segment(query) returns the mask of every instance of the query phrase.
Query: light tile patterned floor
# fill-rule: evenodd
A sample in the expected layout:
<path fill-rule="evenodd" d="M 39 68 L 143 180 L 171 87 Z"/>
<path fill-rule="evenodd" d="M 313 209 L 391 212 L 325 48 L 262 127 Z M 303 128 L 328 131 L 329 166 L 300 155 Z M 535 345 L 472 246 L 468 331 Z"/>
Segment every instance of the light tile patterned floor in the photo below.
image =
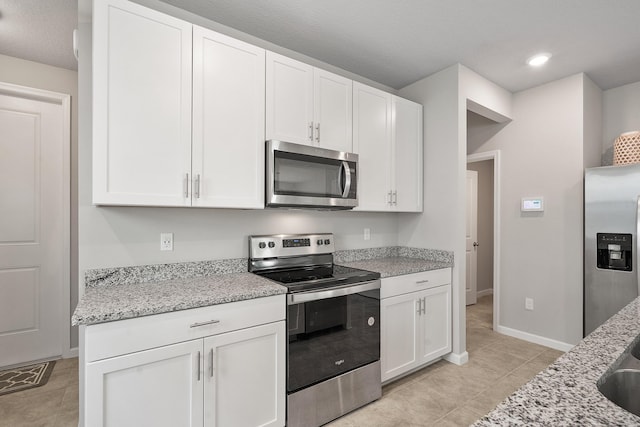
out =
<path fill-rule="evenodd" d="M 0 427 L 78 427 L 78 358 L 58 360 L 46 385 L 39 387 L 6 395 L 0 397 Z"/>
<path fill-rule="evenodd" d="M 492 330 L 492 295 L 478 299 L 478 304 L 467 307 L 467 350 L 470 356 L 469 362 L 461 367 L 444 361 L 440 361 L 398 381 L 384 387 L 382 399 L 330 423 L 329 427 L 400 426 L 467 426 L 491 410 L 496 405 L 560 356 L 562 352 L 499 334 Z"/>
<path fill-rule="evenodd" d="M 469 363 L 461 367 L 441 361 L 384 387 L 381 399 L 330 424 L 331 427 L 432 426 L 467 426 L 483 415 L 562 354 L 558 351 L 495 333 L 492 329 L 492 296 L 480 298 L 476 305 L 467 307 L 467 349 L 470 355 Z M 51 377 L 45 386 L 0 397 L 0 427 L 78 427 L 78 359 L 65 359 L 57 362 Z"/>

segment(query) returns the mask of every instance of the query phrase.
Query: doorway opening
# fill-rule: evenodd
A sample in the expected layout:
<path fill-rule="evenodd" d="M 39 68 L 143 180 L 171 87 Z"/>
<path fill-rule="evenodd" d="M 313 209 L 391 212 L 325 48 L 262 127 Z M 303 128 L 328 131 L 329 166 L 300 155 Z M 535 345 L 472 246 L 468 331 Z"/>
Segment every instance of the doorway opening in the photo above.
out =
<path fill-rule="evenodd" d="M 500 255 L 500 223 L 499 219 L 500 195 L 499 180 L 500 168 L 500 151 L 489 151 L 488 152 L 472 154 L 467 157 L 467 170 L 475 171 L 477 175 L 477 239 L 474 247 L 476 258 L 476 283 L 475 287 L 476 307 L 469 307 L 467 311 L 469 316 L 468 326 L 475 327 L 481 327 L 496 330 L 499 323 L 499 306 L 500 284 L 499 275 Z"/>

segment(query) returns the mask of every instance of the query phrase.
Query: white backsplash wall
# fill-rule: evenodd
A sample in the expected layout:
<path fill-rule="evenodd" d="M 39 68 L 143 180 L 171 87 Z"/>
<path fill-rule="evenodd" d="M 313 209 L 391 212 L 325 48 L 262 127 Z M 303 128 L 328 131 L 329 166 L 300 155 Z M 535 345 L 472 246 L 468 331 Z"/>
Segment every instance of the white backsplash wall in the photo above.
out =
<path fill-rule="evenodd" d="M 397 245 L 397 225 L 396 214 L 328 211 L 276 210 L 246 210 L 178 208 L 104 207 L 90 206 L 88 195 L 82 198 L 81 213 L 83 224 L 80 243 L 82 250 L 80 270 L 97 268 L 248 257 L 248 236 L 256 234 L 280 234 L 326 232 L 335 234 L 335 245 L 337 250 Z M 160 233 L 173 233 L 173 251 L 160 251 Z M 371 240 L 364 241 L 364 227 L 371 229 Z"/>

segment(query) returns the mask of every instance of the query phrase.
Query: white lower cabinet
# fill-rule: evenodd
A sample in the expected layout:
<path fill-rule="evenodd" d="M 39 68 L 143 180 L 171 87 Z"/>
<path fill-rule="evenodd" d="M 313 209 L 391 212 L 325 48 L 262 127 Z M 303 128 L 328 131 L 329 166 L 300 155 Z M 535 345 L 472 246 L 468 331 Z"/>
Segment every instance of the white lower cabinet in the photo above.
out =
<path fill-rule="evenodd" d="M 137 427 L 144 426 L 165 427 L 285 426 L 285 361 L 286 337 L 284 296 L 262 298 L 271 301 L 265 305 L 253 300 L 216 306 L 83 327 L 84 342 L 99 348 L 95 351 L 90 348 L 83 349 L 81 357 L 81 427 Z M 175 335 L 179 325 L 185 326 L 183 337 L 200 337 L 180 342 L 122 354 L 92 361 L 92 355 L 122 352 L 124 346 L 132 350 L 158 343 L 158 338 L 145 338 L 151 333 L 172 340 L 181 339 Z M 258 325 L 227 331 L 236 327 L 229 313 L 236 313 L 240 326 L 246 326 L 248 319 Z M 110 341 L 119 334 L 121 344 L 111 346 Z M 260 324 L 274 317 L 279 320 Z"/>
<path fill-rule="evenodd" d="M 284 398 L 285 394 L 285 321 L 246 329 L 204 339 L 205 356 L 209 365 L 205 366 L 206 376 L 204 391 L 204 427 L 225 426 L 283 426 L 285 418 Z"/>
<path fill-rule="evenodd" d="M 382 279 L 381 304 L 381 352 L 382 382 L 387 381 L 430 362 L 451 351 L 451 268 Z"/>
<path fill-rule="evenodd" d="M 89 397 L 87 400 L 85 426 L 155 426 L 159 427 L 188 426 L 201 426 L 203 422 L 203 405 L 202 382 L 197 379 L 199 368 L 198 358 L 202 351 L 202 340 L 195 340 L 103 360 L 88 364 L 86 371 L 86 392 Z"/>

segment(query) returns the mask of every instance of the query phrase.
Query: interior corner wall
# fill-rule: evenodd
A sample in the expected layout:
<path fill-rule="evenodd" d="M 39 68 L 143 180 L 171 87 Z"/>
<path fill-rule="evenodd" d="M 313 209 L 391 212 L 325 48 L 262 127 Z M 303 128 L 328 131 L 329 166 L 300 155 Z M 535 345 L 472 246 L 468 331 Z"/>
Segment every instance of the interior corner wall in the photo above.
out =
<path fill-rule="evenodd" d="M 474 152 L 501 150 L 501 251 L 500 326 L 553 341 L 562 345 L 576 344 L 582 337 L 582 252 L 583 108 L 584 75 L 579 74 L 513 94 L 513 121 Z M 521 197 L 544 197 L 545 212 L 520 212 Z M 534 311 L 525 310 L 524 298 L 534 298 Z"/>
<path fill-rule="evenodd" d="M 632 131 L 640 131 L 640 81 L 615 88 L 607 90 L 603 92 L 603 118 L 602 141 L 603 164 L 610 164 L 613 157 L 612 153 L 614 141 L 621 133 Z"/>
<path fill-rule="evenodd" d="M 424 211 L 420 214 L 400 214 L 398 220 L 398 241 L 400 245 L 454 251 L 454 265 L 452 274 L 453 340 L 453 353 L 460 355 L 466 351 L 466 333 L 464 321 L 464 294 L 461 290 L 460 278 L 464 273 L 464 208 L 460 209 L 460 198 L 464 199 L 464 194 L 460 194 L 460 188 L 464 189 L 465 181 L 461 179 L 460 158 L 467 155 L 461 151 L 459 129 L 459 65 L 455 65 L 399 90 L 401 95 L 423 105 L 424 172 L 423 177 L 424 199 Z"/>
<path fill-rule="evenodd" d="M 587 76 L 583 73 L 583 162 L 585 168 L 601 166 L 602 162 L 602 149 L 604 141 L 602 140 L 603 128 L 603 91 Z"/>
<path fill-rule="evenodd" d="M 71 95 L 71 157 L 70 161 L 71 171 L 70 217 L 71 223 L 70 230 L 71 234 L 70 257 L 70 309 L 74 310 L 78 300 L 77 286 L 78 282 L 77 267 L 78 254 L 77 235 L 77 184 L 78 180 L 77 171 L 78 131 L 78 75 L 76 71 L 51 66 L 4 55 L 0 55 L 0 81 L 13 84 Z M 77 347 L 77 328 L 73 327 L 71 333 L 70 347 Z M 69 312 L 69 323 L 72 314 Z"/>

